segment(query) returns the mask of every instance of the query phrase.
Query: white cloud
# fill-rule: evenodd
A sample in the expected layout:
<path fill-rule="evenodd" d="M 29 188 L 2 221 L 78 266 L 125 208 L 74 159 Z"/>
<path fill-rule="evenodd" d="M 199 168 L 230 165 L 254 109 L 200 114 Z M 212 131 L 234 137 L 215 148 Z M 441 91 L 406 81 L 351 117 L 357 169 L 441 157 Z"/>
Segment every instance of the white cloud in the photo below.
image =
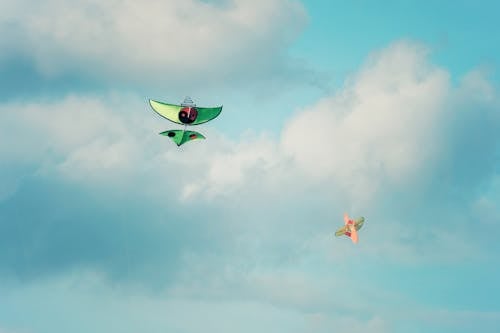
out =
<path fill-rule="evenodd" d="M 170 140 L 157 134 L 166 124 L 157 120 L 145 102 L 134 97 L 113 96 L 102 99 L 70 96 L 60 102 L 12 103 L 0 107 L 0 150 L 3 160 L 37 165 L 37 172 L 56 172 L 59 176 L 90 186 L 122 185 L 152 195 L 157 200 L 164 200 L 166 190 L 176 192 L 175 198 L 184 200 L 184 204 L 208 198 L 225 212 L 223 225 L 247 242 L 249 252 L 257 231 L 262 245 L 268 247 L 283 245 L 327 249 L 331 240 L 317 235 L 335 227 L 328 222 L 337 215 L 340 221 L 343 210 L 358 215 L 368 215 L 368 221 L 379 221 L 370 234 L 379 237 L 397 234 L 381 244 L 368 238 L 362 242 L 372 248 L 372 254 L 407 262 L 423 261 L 427 254 L 439 251 L 439 261 L 475 253 L 475 245 L 460 244 L 469 222 L 466 218 L 457 219 L 448 209 L 438 217 L 455 221 L 454 233 L 444 234 L 429 229 L 427 238 L 410 243 L 404 233 L 422 234 L 431 224 L 435 207 L 427 201 L 437 199 L 448 200 L 453 184 L 443 183 L 439 173 L 444 169 L 447 177 L 459 171 L 466 175 L 469 171 L 470 155 L 481 165 L 495 165 L 495 160 L 485 161 L 498 146 L 498 113 L 496 92 L 477 71 L 466 77 L 458 88 L 453 87 L 446 72 L 429 64 L 425 47 L 407 42 L 398 42 L 375 54 L 360 72 L 356 73 L 338 93 L 296 113 L 287 123 L 279 138 L 250 132 L 234 142 L 217 133 L 210 124 L 203 128 L 209 139 L 176 148 Z M 487 168 L 468 177 L 471 183 L 461 190 L 473 193 L 478 179 L 490 177 L 492 171 Z M 475 136 L 477 145 L 464 149 L 457 142 L 485 129 L 488 136 Z M 403 206 L 393 208 L 395 216 L 388 218 L 380 207 L 387 201 Z M 315 244 L 304 244 L 304 237 L 318 238 Z M 410 220 L 420 225 L 414 229 L 406 227 Z M 264 202 L 268 211 L 254 209 Z M 301 213 L 295 213 L 295 207 L 301 207 Z M 412 215 L 407 219 L 405 209 Z"/>
<path fill-rule="evenodd" d="M 70 95 L 62 100 L 55 101 L 29 102 L 14 102 L 1 106 L 0 115 L 2 117 L 3 137 L 1 149 L 3 153 L 12 154 L 18 158 L 27 157 L 32 153 L 39 154 L 51 149 L 67 153 L 98 137 L 112 136 L 119 132 L 125 138 L 127 130 L 119 114 L 110 112 L 112 110 L 103 100 L 96 98 L 84 98 Z M 17 139 L 17 146 L 9 145 L 7 139 Z"/>
<path fill-rule="evenodd" d="M 453 152 L 458 141 L 468 136 L 470 131 L 485 131 L 489 136 L 476 142 L 487 149 L 477 157 L 489 156 L 491 166 L 498 137 L 498 112 L 491 112 L 498 100 L 495 91 L 480 72 L 474 71 L 464 78 L 458 88 L 452 87 L 447 71 L 430 64 L 427 58 L 428 51 L 423 45 L 407 42 L 397 42 L 371 56 L 363 68 L 349 79 L 341 90 L 292 116 L 278 139 L 266 134 L 250 134 L 241 137 L 239 142 L 231 142 L 208 128 L 210 140 L 177 149 L 165 149 L 170 141 L 164 140 L 165 146 L 158 146 L 158 137 L 151 130 L 155 123 L 153 117 L 145 124 L 146 104 L 136 99 L 110 98 L 103 100 L 70 96 L 62 101 L 37 104 L 14 103 L 2 106 L 3 144 L 0 148 L 3 154 L 19 160 L 38 159 L 54 150 L 63 155 L 63 162 L 59 161 L 60 171 L 78 176 L 78 170 L 113 169 L 117 170 L 141 168 L 143 172 L 161 164 L 167 171 L 184 170 L 176 173 L 176 184 L 181 186 L 184 199 L 200 195 L 230 195 L 240 189 L 267 191 L 279 193 L 294 191 L 299 192 L 311 187 L 325 187 L 332 197 L 342 196 L 349 202 L 358 202 L 365 206 L 374 198 L 395 188 L 401 189 L 427 185 L 434 180 L 430 175 L 447 157 L 457 170 L 467 168 Z M 220 7 L 204 4 L 215 11 L 242 10 L 246 2 Z M 230 12 L 252 22 L 257 19 L 254 15 Z M 124 104 L 141 112 L 122 112 Z M 5 144 L 15 137 L 16 146 Z M 489 146 L 483 144 L 489 137 Z M 267 8 L 270 4 L 258 4 Z"/>
<path fill-rule="evenodd" d="M 177 150 L 165 150 L 157 144 L 151 144 L 153 136 L 138 113 L 133 114 L 121 112 L 123 104 L 131 105 L 128 100 L 69 97 L 62 101 L 40 105 L 19 103 L 3 106 L 2 121 L 7 130 L 2 134 L 18 138 L 17 148 L 4 144 L 0 149 L 21 159 L 31 155 L 34 146 L 38 148 L 34 153 L 38 156 L 54 149 L 64 156 L 60 171 L 78 175 L 78 170 L 113 169 L 117 170 L 143 168 L 163 162 L 168 170 L 179 168 L 190 170 L 179 174 L 184 198 L 188 199 L 196 195 L 230 195 L 241 188 L 279 191 L 285 189 L 302 188 L 308 184 L 327 184 L 328 188 L 358 201 L 369 200 L 385 190 L 412 185 L 425 178 L 426 172 L 433 167 L 445 147 L 441 129 L 445 118 L 450 116 L 447 105 L 452 92 L 447 72 L 427 64 L 425 47 L 401 41 L 376 54 L 363 69 L 351 78 L 343 89 L 333 96 L 319 101 L 317 105 L 301 110 L 288 121 L 279 140 L 268 135 L 250 134 L 242 137 L 239 143 L 231 142 L 216 133 L 210 133 L 210 140 L 185 148 L 181 156 Z M 465 80 L 481 91 L 485 90 L 485 84 L 476 78 Z M 135 100 L 133 106 L 146 113 L 146 106 Z M 195 169 L 207 170 L 200 175 Z M 148 125 L 152 127 L 154 123 L 152 117 Z"/>
<path fill-rule="evenodd" d="M 357 202 L 359 206 L 366 206 L 375 199 L 396 190 L 408 193 L 408 189 L 429 190 L 435 183 L 437 173 L 452 165 L 457 171 L 472 172 L 474 168 L 454 152 L 460 152 L 476 159 L 484 158 L 483 169 L 471 177 L 471 186 L 476 186 L 476 178 L 491 175 L 500 128 L 496 108 L 498 101 L 493 89 L 484 78 L 476 72 L 469 74 L 457 88 L 453 87 L 446 71 L 429 63 L 425 46 L 409 42 L 398 42 L 374 54 L 363 68 L 349 79 L 344 87 L 332 97 L 325 98 L 314 105 L 298 111 L 288 120 L 279 140 L 264 136 L 248 138 L 239 143 L 227 145 L 221 150 L 216 149 L 210 159 L 209 176 L 195 177 L 185 190 L 185 195 L 207 194 L 211 196 L 252 187 L 255 179 L 259 179 L 259 189 L 271 190 L 270 183 L 281 189 L 302 191 L 310 185 L 326 188 L 333 198 L 345 197 L 349 203 Z M 482 131 L 490 134 L 475 139 L 477 146 L 463 146 L 461 140 Z"/>
<path fill-rule="evenodd" d="M 439 125 L 444 112 L 443 108 L 450 90 L 447 73 L 439 68 L 435 68 L 425 63 L 425 58 L 420 47 L 405 43 L 397 43 L 380 52 L 334 96 L 323 100 L 300 113 L 288 123 L 282 138 L 283 149 L 294 158 L 306 173 L 320 180 L 328 181 L 359 197 L 364 193 L 374 195 L 384 187 L 395 185 L 410 185 L 440 151 L 440 138 Z"/>
<path fill-rule="evenodd" d="M 278 67 L 284 54 L 284 48 L 297 34 L 307 21 L 305 10 L 299 2 L 291 0 L 272 0 L 268 1 L 234 0 L 221 3 L 213 3 L 194 0 L 179 1 L 171 0 L 151 0 L 139 2 L 127 0 L 114 0 L 106 1 L 84 0 L 69 2 L 52 0 L 34 4 L 29 0 L 12 3 L 0 12 L 0 45 L 4 45 L 6 49 L 34 60 L 39 70 L 47 75 L 57 75 L 75 71 L 93 76 L 117 79 L 139 79 L 144 82 L 158 82 L 163 81 L 180 84 L 191 81 L 219 81 L 230 75 L 235 79 L 239 75 L 251 76 L 255 72 L 264 72 Z"/>
<path fill-rule="evenodd" d="M 198 195 L 205 195 L 211 198 L 219 196 L 231 196 L 243 186 L 254 188 L 258 186 L 262 189 L 273 185 L 284 176 L 280 175 L 282 160 L 282 155 L 277 146 L 276 141 L 266 134 L 257 135 L 249 133 L 242 138 L 240 142 L 225 142 L 220 144 L 209 157 L 207 173 L 201 177 L 194 177 L 189 184 L 185 185 L 184 198 L 189 199 Z M 274 176 L 268 178 L 270 174 Z"/>
<path fill-rule="evenodd" d="M 457 87 L 453 86 L 446 71 L 429 63 L 425 46 L 407 42 L 398 42 L 374 55 L 361 71 L 355 74 L 337 94 L 297 113 L 288 121 L 280 138 L 258 137 L 228 146 L 222 150 L 215 149 L 207 164 L 210 171 L 208 175 L 193 178 L 184 193 L 189 197 L 222 197 L 231 199 L 231 192 L 246 198 L 247 192 L 270 199 L 276 207 L 284 199 L 293 208 L 307 197 L 315 198 L 326 197 L 328 211 L 344 210 L 368 216 L 370 235 L 360 246 L 367 249 L 366 255 L 393 260 L 411 265 L 427 262 L 431 256 L 433 262 L 455 262 L 474 259 L 481 251 L 486 241 L 470 236 L 470 226 L 474 221 L 469 209 L 483 183 L 492 179 L 498 159 L 500 125 L 497 93 L 484 77 L 475 71 L 466 76 Z M 271 212 L 251 224 L 255 228 L 267 228 L 259 237 L 266 240 L 266 234 L 282 235 L 294 227 L 296 234 L 306 232 L 308 237 L 318 237 L 305 224 L 312 219 L 323 225 L 313 206 L 307 202 L 312 216 L 276 217 L 288 222 L 278 228 Z M 320 237 L 313 246 L 326 250 L 332 240 Z M 445 231 L 435 225 L 440 221 L 447 221 L 454 226 Z M 493 218 L 495 213 L 484 199 L 482 205 Z M 299 245 L 291 234 L 287 234 L 287 244 Z M 306 219 L 301 223 L 292 222 L 301 218 Z"/>
<path fill-rule="evenodd" d="M 17 189 L 17 185 L 24 177 L 37 174 L 53 175 L 77 182 L 85 186 L 100 184 L 104 186 L 126 184 L 125 179 L 130 176 L 149 152 L 147 145 L 149 137 L 143 134 L 148 130 L 144 123 L 150 120 L 154 124 L 154 118 L 148 118 L 148 110 L 134 99 L 130 102 L 125 95 L 117 99 L 111 95 L 105 98 L 69 96 L 61 100 L 46 100 L 35 102 L 12 102 L 0 106 L 0 154 L 7 168 L 16 172 L 7 170 L 1 174 L 5 188 L 0 188 L 0 199 L 10 195 Z M 141 111 L 132 113 L 123 112 L 123 104 Z"/>

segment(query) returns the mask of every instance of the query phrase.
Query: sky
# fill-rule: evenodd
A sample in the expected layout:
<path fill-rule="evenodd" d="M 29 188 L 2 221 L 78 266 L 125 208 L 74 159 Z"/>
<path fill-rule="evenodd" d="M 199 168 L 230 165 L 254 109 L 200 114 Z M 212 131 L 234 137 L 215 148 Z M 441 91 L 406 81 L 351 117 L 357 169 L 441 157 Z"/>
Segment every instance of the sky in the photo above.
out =
<path fill-rule="evenodd" d="M 498 239 L 500 231 L 500 42 L 496 1 L 378 1 L 210 0 L 6 1 L 0 4 L 0 333 L 270 332 L 274 333 L 391 332 L 497 332 L 500 325 L 500 263 Z M 158 132 L 179 127 L 155 114 L 148 105 L 148 98 L 179 104 L 188 95 L 200 106 L 224 105 L 220 117 L 196 128 L 207 137 L 178 147 Z M 343 223 L 343 213 L 366 219 L 357 244 L 333 234 Z"/>

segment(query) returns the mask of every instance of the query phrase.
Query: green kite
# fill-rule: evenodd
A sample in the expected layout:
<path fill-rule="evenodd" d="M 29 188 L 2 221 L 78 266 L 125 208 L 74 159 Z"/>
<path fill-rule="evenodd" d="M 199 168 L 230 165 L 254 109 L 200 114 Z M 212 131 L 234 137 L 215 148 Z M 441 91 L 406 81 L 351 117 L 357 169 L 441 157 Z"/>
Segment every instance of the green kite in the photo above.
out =
<path fill-rule="evenodd" d="M 201 134 L 195 131 L 183 130 L 168 130 L 163 132 L 159 134 L 170 137 L 178 146 L 179 146 L 189 141 L 191 141 L 197 139 L 205 139 L 205 137 Z"/>
<path fill-rule="evenodd" d="M 183 103 L 179 105 L 160 102 L 150 99 L 149 102 L 153 110 L 163 117 L 170 121 L 184 126 L 184 130 L 170 130 L 162 132 L 161 134 L 169 137 L 179 146 L 187 142 L 197 139 L 206 139 L 203 135 L 194 131 L 186 131 L 187 126 L 199 125 L 215 119 L 222 112 L 222 106 L 216 107 L 199 107 L 194 104 L 190 97 L 186 97 Z"/>

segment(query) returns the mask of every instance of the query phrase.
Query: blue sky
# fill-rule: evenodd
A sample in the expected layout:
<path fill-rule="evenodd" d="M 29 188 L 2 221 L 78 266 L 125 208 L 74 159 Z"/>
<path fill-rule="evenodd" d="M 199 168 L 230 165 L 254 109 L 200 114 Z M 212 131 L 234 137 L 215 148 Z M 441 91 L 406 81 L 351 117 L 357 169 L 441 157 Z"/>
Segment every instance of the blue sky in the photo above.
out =
<path fill-rule="evenodd" d="M 443 2 L 389 1 L 377 6 L 367 1 L 350 2 L 269 0 L 205 1 L 84 1 L 35 3 L 27 0 L 0 4 L 0 312 L 0 333 L 115 332 L 353 332 L 496 332 L 500 324 L 499 291 L 494 287 L 499 278 L 500 166 L 499 42 L 495 2 Z M 148 97 L 178 103 L 188 94 L 200 105 L 225 105 L 221 116 L 199 129 L 208 139 L 178 147 L 157 133 L 175 127 L 149 110 Z M 367 218 L 358 245 L 332 235 L 346 213 Z"/>

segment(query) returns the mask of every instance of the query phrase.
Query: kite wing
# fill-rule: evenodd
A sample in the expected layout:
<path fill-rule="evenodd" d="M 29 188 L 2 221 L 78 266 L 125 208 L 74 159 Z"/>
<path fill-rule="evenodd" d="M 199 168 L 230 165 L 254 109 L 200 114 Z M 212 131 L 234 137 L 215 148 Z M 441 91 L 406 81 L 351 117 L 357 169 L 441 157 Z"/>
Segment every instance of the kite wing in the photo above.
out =
<path fill-rule="evenodd" d="M 204 123 L 212 120 L 216 118 L 220 114 L 222 110 L 222 106 L 218 107 L 214 107 L 210 108 L 202 107 L 197 107 L 198 113 L 198 115 L 196 119 L 192 124 L 192 125 L 196 125 Z"/>
<path fill-rule="evenodd" d="M 205 137 L 201 134 L 197 132 L 193 131 L 175 130 L 169 130 L 161 133 L 159 134 L 170 137 L 170 138 L 179 146 L 187 142 L 198 139 L 205 139 Z"/>
<path fill-rule="evenodd" d="M 152 100 L 148 100 L 153 110 L 159 114 L 161 116 L 173 122 L 178 124 L 182 124 L 178 116 L 179 112 L 182 108 L 182 106 L 173 104 L 169 104 L 156 101 Z"/>
<path fill-rule="evenodd" d="M 346 214 L 348 213 L 344 213 L 344 223 L 346 226 L 349 222 L 349 220 L 350 220 L 348 215 Z"/>
<path fill-rule="evenodd" d="M 340 228 L 335 232 L 335 236 L 339 237 L 340 236 L 344 235 L 347 229 L 347 228 L 348 227 L 344 226 Z"/>
<path fill-rule="evenodd" d="M 182 122 L 179 117 L 179 112 L 185 107 L 180 105 L 172 104 L 165 103 L 153 100 L 148 100 L 153 110 L 163 117 L 175 123 L 183 125 L 187 122 Z M 190 107 L 196 110 L 196 115 L 194 120 L 188 123 L 190 125 L 198 125 L 209 121 L 214 119 L 220 114 L 222 110 L 222 106 L 218 107 L 209 108 L 205 107 L 196 107 Z"/>
<path fill-rule="evenodd" d="M 353 243 L 357 243 L 358 241 L 358 236 L 356 228 L 352 228 L 354 229 L 351 229 L 351 232 L 350 237 Z"/>
<path fill-rule="evenodd" d="M 359 218 L 354 221 L 354 223 L 356 231 L 359 230 L 360 230 L 363 225 L 365 220 L 364 217 L 361 217 Z"/>

